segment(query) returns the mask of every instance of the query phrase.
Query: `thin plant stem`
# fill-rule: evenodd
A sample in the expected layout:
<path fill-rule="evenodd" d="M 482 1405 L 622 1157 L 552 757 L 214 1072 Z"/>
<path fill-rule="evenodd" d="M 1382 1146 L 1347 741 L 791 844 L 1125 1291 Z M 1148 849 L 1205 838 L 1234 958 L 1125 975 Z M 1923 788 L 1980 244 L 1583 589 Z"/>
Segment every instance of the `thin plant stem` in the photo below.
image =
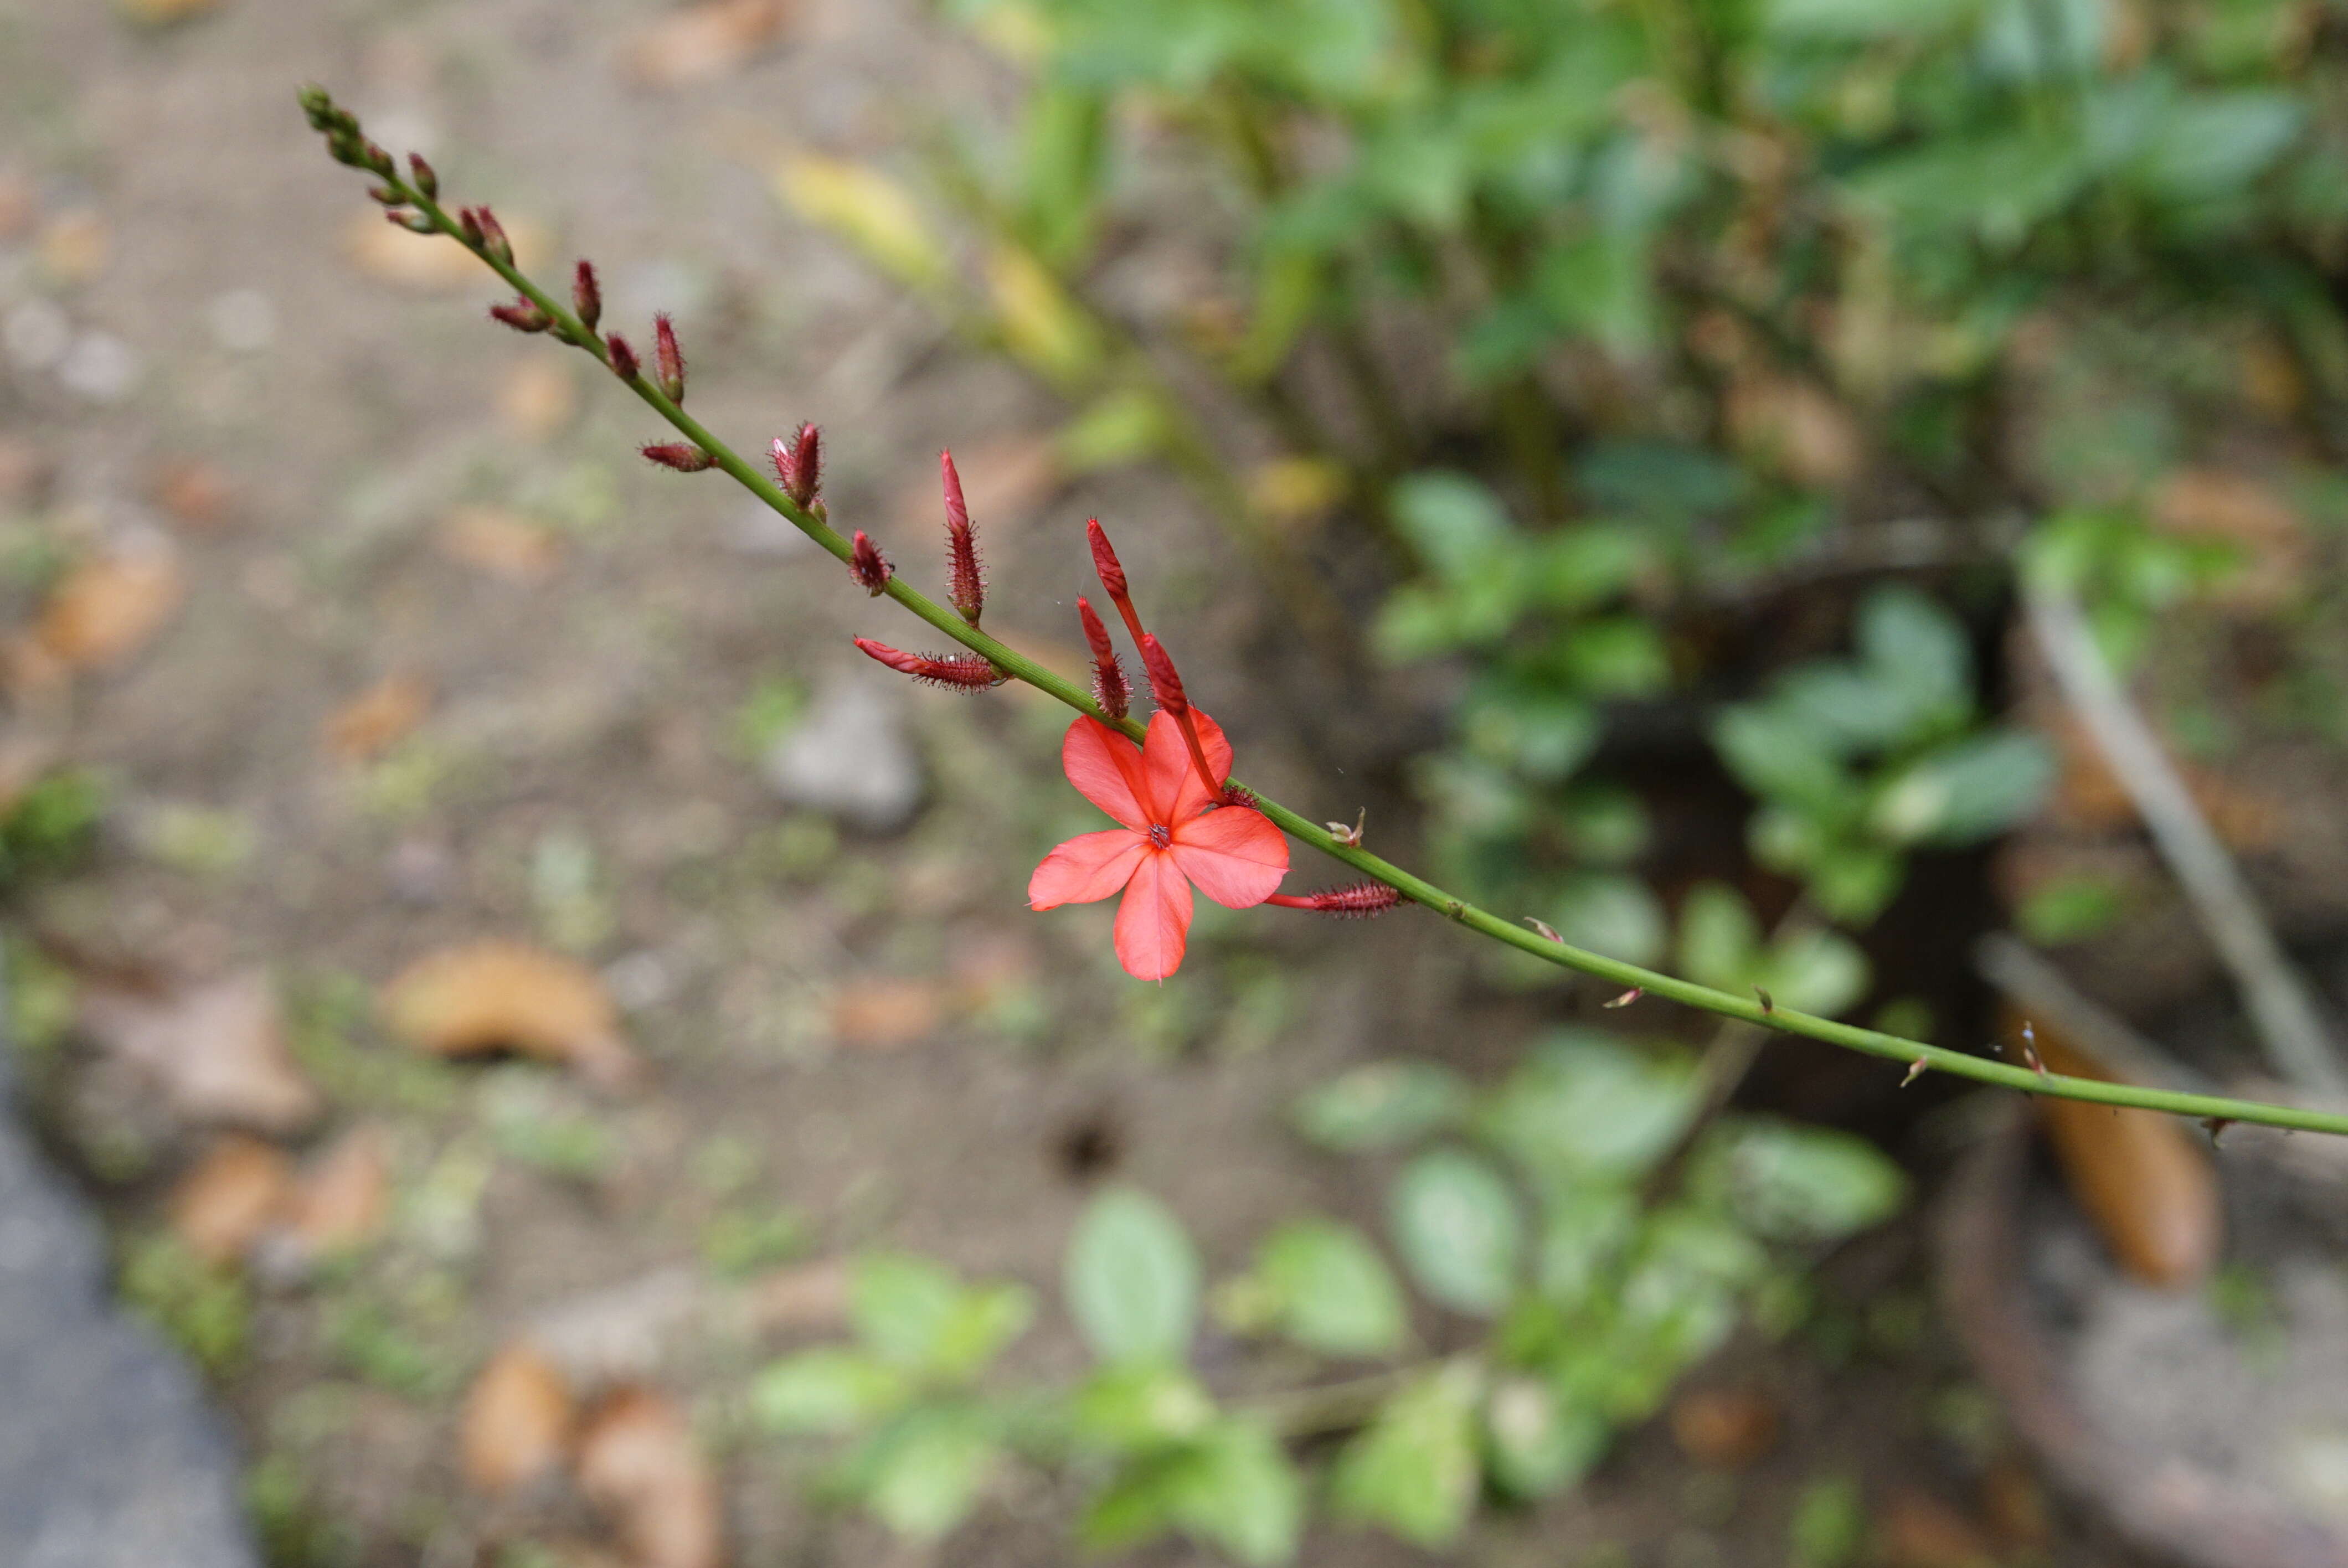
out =
<path fill-rule="evenodd" d="M 2046 1074 L 1770 1004 L 1756 997 L 1734 995 L 1540 936 L 1467 901 L 1357 845 L 1340 841 L 1319 824 L 1251 790 L 1261 811 L 1292 837 L 1478 934 L 1613 986 L 1776 1031 L 1810 1038 L 1904 1065 L 1915 1064 L 1986 1084 L 2033 1093 L 2214 1120 L 2348 1134 L 2348 1114 Z M 975 627 L 894 575 L 882 591 L 942 635 L 990 661 L 1005 673 L 1139 742 L 1146 731 L 1138 718 L 1109 716 L 1080 688 Z M 851 542 L 821 518 L 790 500 L 771 478 L 663 394 L 651 378 L 639 374 L 625 383 L 631 391 L 743 487 L 844 564 L 852 557 Z M 464 245 L 548 316 L 554 334 L 609 364 L 604 344 L 561 302 L 505 258 L 470 242 L 438 203 L 395 174 L 383 181 L 406 204 L 423 213 L 435 229 Z"/>

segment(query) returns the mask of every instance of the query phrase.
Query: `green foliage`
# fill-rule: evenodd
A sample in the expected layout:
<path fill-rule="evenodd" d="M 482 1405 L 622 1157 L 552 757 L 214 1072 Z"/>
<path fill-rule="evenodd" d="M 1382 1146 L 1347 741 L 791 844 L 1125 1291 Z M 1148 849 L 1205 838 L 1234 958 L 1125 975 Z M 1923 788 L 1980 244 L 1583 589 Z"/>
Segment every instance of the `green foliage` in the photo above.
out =
<path fill-rule="evenodd" d="M 860 1261 L 851 1282 L 851 1318 L 862 1341 L 878 1362 L 920 1378 L 949 1385 L 974 1378 L 1032 1321 L 1033 1297 L 1024 1287 L 1009 1283 L 967 1286 L 943 1266 L 911 1255 L 876 1255 Z"/>
<path fill-rule="evenodd" d="M 0 886 L 11 886 L 33 876 L 54 875 L 71 868 L 88 852 L 106 807 L 106 792 L 95 774 L 80 769 L 62 769 L 49 772 L 24 792 L 0 817 Z"/>
<path fill-rule="evenodd" d="M 208 1372 L 217 1376 L 233 1369 L 242 1358 L 250 1329 L 252 1305 L 249 1292 L 236 1270 L 208 1265 L 169 1234 L 157 1233 L 129 1238 L 118 1258 L 118 1288 L 123 1299 Z"/>
<path fill-rule="evenodd" d="M 1443 1150 L 1423 1155 L 1407 1166 L 1392 1192 L 1392 1222 L 1396 1245 L 1420 1286 L 1436 1301 L 1460 1312 L 1488 1317 L 1497 1313 L 1514 1291 L 1524 1252 L 1522 1223 L 1508 1184 L 1487 1163 L 1461 1152 Z"/>
<path fill-rule="evenodd" d="M 1067 1255 L 1066 1286 L 1069 1307 L 1085 1338 L 1097 1358 L 1113 1363 L 1180 1359 L 1184 1357 L 1196 1317 L 1201 1272 L 1196 1251 L 1176 1218 L 1159 1201 L 1130 1189 L 1116 1189 L 1096 1197 L 1079 1222 Z"/>
<path fill-rule="evenodd" d="M 1469 1097 L 1465 1082 L 1450 1070 L 1425 1061 L 1396 1060 L 1378 1062 L 1354 1069 L 1317 1087 L 1299 1101 L 1292 1115 L 1299 1131 L 1311 1141 L 1336 1152 L 1364 1152 L 1407 1143 L 1457 1121 Z"/>
<path fill-rule="evenodd" d="M 1377 1524 L 1406 1540 L 1430 1548 L 1444 1545 L 1457 1533 L 1473 1508 L 1481 1481 L 1478 1416 L 1484 1378 L 1475 1365 L 1462 1362 L 1441 1366 L 1409 1384 L 1391 1398 L 1340 1456 L 1331 1481 L 1333 1507 L 1340 1517 Z"/>
<path fill-rule="evenodd" d="M 1241 1327 L 1275 1331 L 1309 1349 L 1334 1357 L 1380 1357 L 1400 1349 L 1408 1332 L 1407 1306 L 1383 1258 L 1356 1229 L 1332 1222 L 1310 1218 L 1289 1221 L 1264 1238 L 1251 1274 L 1228 1284 L 1218 1296 L 1226 1319 Z"/>

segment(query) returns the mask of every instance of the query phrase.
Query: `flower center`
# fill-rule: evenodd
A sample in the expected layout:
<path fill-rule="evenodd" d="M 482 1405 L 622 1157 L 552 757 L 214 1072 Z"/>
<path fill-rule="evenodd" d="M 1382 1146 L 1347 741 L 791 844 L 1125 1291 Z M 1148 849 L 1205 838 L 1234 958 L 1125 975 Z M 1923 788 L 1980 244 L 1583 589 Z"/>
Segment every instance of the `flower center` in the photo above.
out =
<path fill-rule="evenodd" d="M 1162 850 L 1170 847 L 1170 831 L 1167 825 L 1162 824 L 1154 824 L 1148 829 L 1148 835 L 1155 847 Z"/>

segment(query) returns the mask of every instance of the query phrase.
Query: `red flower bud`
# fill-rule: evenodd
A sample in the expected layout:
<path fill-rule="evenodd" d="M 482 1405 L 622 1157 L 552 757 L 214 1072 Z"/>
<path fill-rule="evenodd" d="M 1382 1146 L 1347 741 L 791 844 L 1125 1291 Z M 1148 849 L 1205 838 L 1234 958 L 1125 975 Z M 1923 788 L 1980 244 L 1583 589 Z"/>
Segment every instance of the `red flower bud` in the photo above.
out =
<path fill-rule="evenodd" d="M 1142 633 L 1138 639 L 1140 652 L 1157 705 L 1179 720 L 1189 712 L 1189 704 L 1179 673 L 1169 657 L 1153 634 Z"/>
<path fill-rule="evenodd" d="M 414 188 L 428 199 L 437 197 L 438 188 L 436 171 L 420 154 L 411 152 L 407 157 Z"/>
<path fill-rule="evenodd" d="M 461 238 L 468 246 L 478 251 L 485 245 L 485 236 L 479 211 L 469 207 L 459 208 L 458 221 Z"/>
<path fill-rule="evenodd" d="M 985 658 L 975 654 L 938 655 L 909 653 L 869 639 L 855 638 L 856 646 L 880 662 L 930 684 L 967 692 L 982 691 L 1000 683 L 1008 678 Z"/>
<path fill-rule="evenodd" d="M 514 258 L 511 242 L 489 208 L 484 205 L 473 210 L 481 234 L 481 248 L 487 256 L 507 265 L 511 265 Z"/>
<path fill-rule="evenodd" d="M 960 480 L 949 451 L 941 453 L 941 465 L 949 556 L 950 600 L 969 625 L 977 626 L 983 610 L 985 586 L 971 520 Z"/>
<path fill-rule="evenodd" d="M 670 317 L 664 313 L 654 316 L 656 359 L 660 387 L 672 404 L 682 405 L 685 397 L 685 364 Z"/>
<path fill-rule="evenodd" d="M 1114 600 L 1122 600 L 1128 595 L 1128 583 L 1122 566 L 1097 518 L 1089 518 L 1086 525 L 1087 534 L 1096 569 L 1104 589 Z"/>
<path fill-rule="evenodd" d="M 850 569 L 851 579 L 874 597 L 880 596 L 893 574 L 892 565 L 862 530 L 857 530 L 853 537 Z"/>
<path fill-rule="evenodd" d="M 531 333 L 544 332 L 551 325 L 551 320 L 542 309 L 526 298 L 520 298 L 511 303 L 494 305 L 489 308 L 489 314 L 494 319 L 520 332 Z"/>
<path fill-rule="evenodd" d="M 811 423 L 803 423 L 791 444 L 777 437 L 772 446 L 772 458 L 777 476 L 786 494 L 798 505 L 804 508 L 815 505 L 820 487 L 820 437 L 819 428 Z"/>
<path fill-rule="evenodd" d="M 1398 889 L 1383 883 L 1370 881 L 1336 886 L 1303 896 L 1272 895 L 1266 902 L 1282 907 L 1304 909 L 1343 918 L 1370 918 L 1396 907 L 1404 900 Z"/>
<path fill-rule="evenodd" d="M 386 210 L 384 215 L 388 221 L 411 232 L 428 234 L 435 232 L 436 229 L 430 219 L 422 213 L 407 210 Z"/>
<path fill-rule="evenodd" d="M 606 336 L 605 343 L 610 365 L 616 375 L 624 382 L 633 382 L 639 374 L 639 361 L 633 349 L 623 337 L 615 333 Z"/>
<path fill-rule="evenodd" d="M 378 184 L 368 188 L 369 198 L 380 205 L 387 207 L 400 207 L 407 201 L 406 197 L 387 185 Z"/>
<path fill-rule="evenodd" d="M 652 462 L 680 472 L 690 473 L 706 470 L 713 466 L 715 459 L 711 454 L 694 445 L 683 443 L 645 445 L 641 450 L 642 456 Z"/>
<path fill-rule="evenodd" d="M 592 263 L 582 258 L 576 263 L 572 291 L 574 311 L 582 325 L 591 332 L 595 329 L 600 320 L 602 306 L 599 281 Z"/>
<path fill-rule="evenodd" d="M 1086 599 L 1080 595 L 1076 602 L 1080 619 L 1094 661 L 1092 691 L 1096 702 L 1113 718 L 1124 718 L 1129 710 L 1130 684 L 1102 621 Z"/>

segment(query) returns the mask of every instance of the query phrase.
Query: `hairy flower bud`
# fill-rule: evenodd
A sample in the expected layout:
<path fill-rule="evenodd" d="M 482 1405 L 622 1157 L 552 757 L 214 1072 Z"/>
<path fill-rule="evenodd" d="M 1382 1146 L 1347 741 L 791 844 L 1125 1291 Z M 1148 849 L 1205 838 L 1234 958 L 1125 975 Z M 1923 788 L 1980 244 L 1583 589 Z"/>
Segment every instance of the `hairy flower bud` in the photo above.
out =
<path fill-rule="evenodd" d="M 510 241 L 489 208 L 485 204 L 472 210 L 481 235 L 481 248 L 485 255 L 497 261 L 510 266 L 513 263 L 514 254 Z"/>
<path fill-rule="evenodd" d="M 1086 526 L 1096 570 L 1105 590 L 1114 601 L 1123 600 L 1128 594 L 1128 582 L 1121 564 L 1097 518 L 1089 518 Z"/>
<path fill-rule="evenodd" d="M 615 333 L 606 336 L 604 341 L 610 366 L 617 376 L 624 382 L 633 383 L 639 374 L 639 362 L 634 350 L 623 336 Z"/>
<path fill-rule="evenodd" d="M 402 193 L 386 185 L 378 184 L 369 187 L 367 194 L 371 200 L 386 208 L 398 208 L 405 205 L 407 199 Z"/>
<path fill-rule="evenodd" d="M 312 128 L 322 133 L 334 128 L 336 108 L 328 91 L 316 84 L 307 84 L 298 90 L 297 99 Z"/>
<path fill-rule="evenodd" d="M 1189 705 L 1181 680 L 1172 661 L 1154 635 L 1143 633 L 1138 639 L 1140 653 L 1157 705 L 1179 720 L 1188 712 Z"/>
<path fill-rule="evenodd" d="M 437 231 L 430 219 L 422 213 L 404 209 L 386 211 L 384 215 L 388 221 L 411 232 L 428 235 Z"/>
<path fill-rule="evenodd" d="M 654 463 L 680 472 L 688 473 L 705 471 L 714 465 L 715 459 L 712 454 L 692 444 L 681 443 L 649 444 L 640 448 L 642 456 Z"/>
<path fill-rule="evenodd" d="M 489 307 L 489 315 L 519 332 L 534 333 L 546 331 L 551 325 L 551 318 L 536 304 L 526 298 L 519 298 L 513 302 Z"/>
<path fill-rule="evenodd" d="M 479 251 L 486 244 L 485 233 L 479 210 L 470 207 L 461 207 L 458 211 L 458 224 L 461 240 L 469 247 Z"/>
<path fill-rule="evenodd" d="M 1367 881 L 1334 887 L 1303 896 L 1274 895 L 1266 901 L 1276 906 L 1304 909 L 1343 918 L 1370 918 L 1396 907 L 1404 899 L 1399 890 L 1385 883 Z"/>
<path fill-rule="evenodd" d="M 1004 673 L 982 656 L 971 653 L 942 655 L 909 653 L 860 636 L 853 640 L 857 647 L 876 661 L 930 684 L 967 692 L 985 690 L 1007 679 Z"/>
<path fill-rule="evenodd" d="M 1086 599 L 1079 595 L 1076 602 L 1081 623 L 1093 658 L 1092 693 L 1097 703 L 1113 718 L 1125 718 L 1129 709 L 1131 691 L 1129 681 L 1113 647 L 1105 626 Z"/>
<path fill-rule="evenodd" d="M 950 600 L 967 623 L 977 626 L 983 612 L 985 585 L 972 523 L 962 485 L 949 451 L 940 454 L 948 542 Z"/>
<path fill-rule="evenodd" d="M 671 403 L 682 405 L 685 398 L 685 362 L 678 344 L 671 319 L 665 313 L 654 316 L 656 363 L 660 388 Z"/>
<path fill-rule="evenodd" d="M 820 432 L 813 423 L 802 423 L 790 444 L 778 437 L 774 440 L 771 450 L 773 465 L 782 488 L 794 503 L 804 508 L 816 506 L 820 488 Z"/>
<path fill-rule="evenodd" d="M 412 182 L 416 190 L 427 198 L 436 198 L 438 190 L 437 173 L 429 163 L 419 154 L 412 152 L 407 156 Z"/>
<path fill-rule="evenodd" d="M 892 565 L 862 530 L 857 530 L 853 537 L 850 572 L 852 579 L 874 597 L 880 596 L 893 574 Z"/>
<path fill-rule="evenodd" d="M 572 300 L 574 311 L 582 325 L 590 332 L 594 331 L 601 318 L 602 305 L 599 282 L 592 263 L 582 258 L 576 264 L 572 290 Z"/>

